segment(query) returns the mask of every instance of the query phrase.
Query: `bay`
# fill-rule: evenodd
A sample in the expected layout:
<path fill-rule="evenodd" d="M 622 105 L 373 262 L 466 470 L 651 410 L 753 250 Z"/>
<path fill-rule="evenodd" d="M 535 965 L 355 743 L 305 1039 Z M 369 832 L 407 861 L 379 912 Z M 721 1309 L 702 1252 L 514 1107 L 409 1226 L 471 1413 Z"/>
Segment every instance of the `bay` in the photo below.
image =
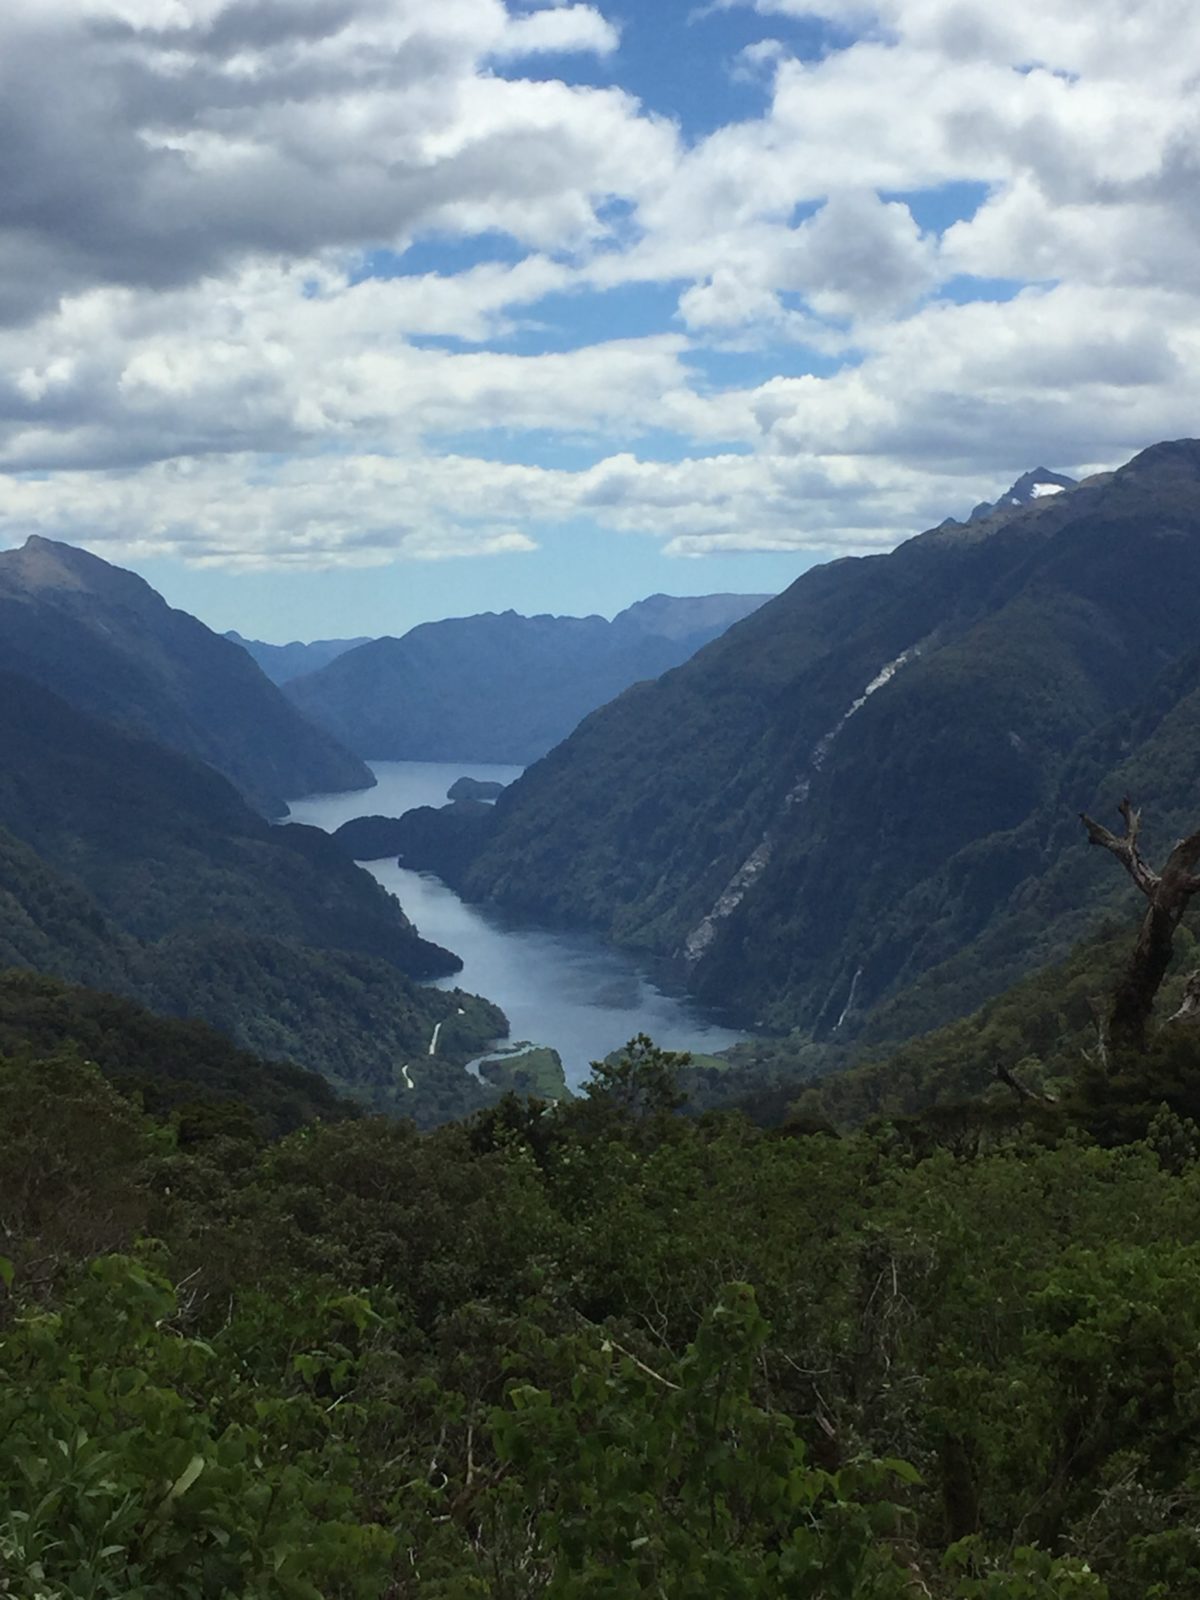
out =
<path fill-rule="evenodd" d="M 410 871 L 388 858 L 363 865 L 398 899 L 423 936 L 457 953 L 465 963 L 463 971 L 438 986 L 461 987 L 495 1001 L 510 1019 L 511 1040 L 527 1040 L 554 1048 L 562 1059 L 568 1082 L 575 1088 L 587 1077 L 589 1065 L 644 1032 L 663 1048 L 712 1054 L 744 1036 L 703 1015 L 686 997 L 664 991 L 635 960 L 590 935 L 515 923 L 492 909 L 467 904 L 435 875 Z M 371 762 L 378 784 L 372 791 L 310 796 L 290 802 L 290 819 L 332 831 L 350 818 L 366 815 L 397 816 L 418 805 L 444 805 L 448 787 L 461 775 L 507 783 L 519 776 L 521 768 L 462 763 Z"/>

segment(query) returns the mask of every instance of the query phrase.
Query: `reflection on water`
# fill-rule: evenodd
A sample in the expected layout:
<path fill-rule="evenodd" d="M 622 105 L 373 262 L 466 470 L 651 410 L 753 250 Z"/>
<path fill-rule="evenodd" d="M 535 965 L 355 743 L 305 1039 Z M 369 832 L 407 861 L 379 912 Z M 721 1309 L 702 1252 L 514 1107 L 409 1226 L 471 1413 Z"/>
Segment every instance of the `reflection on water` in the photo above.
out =
<path fill-rule="evenodd" d="M 712 1052 L 737 1041 L 742 1035 L 704 1020 L 686 1000 L 663 993 L 630 958 L 589 935 L 509 925 L 495 912 L 466 904 L 435 876 L 408 871 L 389 859 L 367 864 L 378 880 L 397 896 L 422 935 L 456 952 L 464 960 L 464 971 L 441 984 L 483 994 L 501 1006 L 510 1019 L 511 1038 L 553 1046 L 561 1055 L 569 1082 L 576 1086 L 587 1075 L 588 1065 L 643 1031 L 665 1048 Z M 376 789 L 348 795 L 316 796 L 291 803 L 291 819 L 330 829 L 359 815 L 398 815 L 416 805 L 444 803 L 447 788 L 460 775 L 510 782 L 521 770 L 479 764 L 370 763 L 380 782 Z"/>

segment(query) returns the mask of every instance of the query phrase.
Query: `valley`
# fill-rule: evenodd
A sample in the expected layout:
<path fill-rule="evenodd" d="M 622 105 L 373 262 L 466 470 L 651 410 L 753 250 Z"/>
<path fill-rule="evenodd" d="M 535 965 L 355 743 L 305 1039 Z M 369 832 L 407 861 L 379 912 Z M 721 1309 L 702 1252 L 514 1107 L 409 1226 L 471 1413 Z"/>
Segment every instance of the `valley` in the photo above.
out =
<path fill-rule="evenodd" d="M 319 726 L 234 641 L 171 610 L 133 574 L 43 540 L 0 556 L 0 1587 L 10 1573 L 53 1573 L 65 1600 L 178 1600 L 180 1573 L 202 1568 L 196 1595 L 252 1593 L 257 1600 L 828 1595 L 829 1600 L 1172 1600 L 1200 1573 L 1192 1376 L 1200 1311 L 1200 941 L 1184 914 L 1200 852 L 1200 444 L 1165 443 L 1079 485 L 1044 469 L 893 552 L 814 566 L 766 604 L 727 596 L 647 603 L 669 663 L 527 745 L 529 721 L 505 721 L 533 673 L 553 677 L 543 619 L 463 618 L 487 637 L 529 619 L 547 655 L 496 671 L 464 650 L 457 722 L 382 671 L 380 705 L 416 701 L 447 760 L 376 759 L 345 727 Z M 287 689 L 351 669 L 375 644 L 328 640 L 264 658 Z M 1153 970 L 1136 1038 L 1114 1026 L 1119 996 L 1149 970 L 1136 941 L 1136 886 L 1151 897 Z M 716 636 L 699 643 L 689 621 L 717 599 Z"/>
<path fill-rule="evenodd" d="M 705 1017 L 684 999 L 668 994 L 652 981 L 644 966 L 590 935 L 515 923 L 498 912 L 468 905 L 435 875 L 407 870 L 389 857 L 365 863 L 374 878 L 400 901 L 424 937 L 453 950 L 464 964 L 454 978 L 436 980 L 488 996 L 506 1014 L 511 1040 L 527 1040 L 557 1052 L 569 1086 L 577 1091 L 588 1076 L 591 1062 L 617 1050 L 637 1034 L 648 1034 L 664 1049 L 711 1055 L 737 1042 L 741 1034 Z M 358 815 L 371 814 L 379 808 L 396 815 L 420 805 L 444 805 L 449 788 L 462 773 L 462 764 L 372 762 L 377 786 L 363 794 L 312 797 L 289 802 L 292 820 L 331 831 Z M 507 785 L 520 775 L 520 768 L 467 764 L 471 777 Z"/>
<path fill-rule="evenodd" d="M 0 0 L 0 1600 L 1200 1600 L 1200 15 L 1182 0 Z"/>

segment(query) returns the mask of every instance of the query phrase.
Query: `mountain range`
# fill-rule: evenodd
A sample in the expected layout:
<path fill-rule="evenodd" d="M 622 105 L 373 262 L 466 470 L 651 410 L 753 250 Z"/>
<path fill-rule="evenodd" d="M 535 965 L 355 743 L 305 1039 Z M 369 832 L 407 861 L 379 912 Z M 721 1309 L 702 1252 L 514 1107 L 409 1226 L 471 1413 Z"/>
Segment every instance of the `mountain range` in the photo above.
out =
<path fill-rule="evenodd" d="M 225 632 L 223 637 L 241 646 L 256 662 L 273 683 L 281 685 L 296 677 L 316 671 L 349 650 L 370 642 L 368 635 L 348 639 L 319 640 L 308 642 L 293 641 L 281 646 L 245 638 L 235 630 Z"/>
<path fill-rule="evenodd" d="M 422 624 L 400 638 L 381 638 L 346 651 L 318 671 L 287 681 L 285 691 L 296 706 L 358 755 L 369 759 L 484 762 L 523 765 L 535 760 L 567 736 L 584 717 L 635 682 L 656 677 L 690 658 L 698 649 L 762 604 L 765 596 L 719 595 L 677 598 L 657 594 L 626 609 L 610 622 L 601 617 L 522 616 L 510 611 Z"/>
<path fill-rule="evenodd" d="M 1147 837 L 1160 843 L 1200 808 L 1200 676 L 1194 602 L 1200 576 L 1200 443 L 1184 440 L 1152 447 L 1119 471 L 998 509 L 967 524 L 946 524 L 884 555 L 844 559 L 813 570 L 669 675 L 629 689 L 506 790 L 456 879 L 468 895 L 544 921 L 591 928 L 629 948 L 670 963 L 695 995 L 761 1027 L 795 1029 L 825 1040 L 886 1027 L 901 1038 L 960 1014 L 1040 962 L 1064 952 L 1104 900 L 1128 891 L 1085 846 L 1076 813 L 1114 805 L 1127 784 L 1147 807 Z"/>
<path fill-rule="evenodd" d="M 240 647 L 216 634 L 187 613 L 174 609 L 139 577 L 72 546 L 33 536 L 20 548 L 0 553 L 0 671 L 16 672 L 51 689 L 77 708 L 206 762 L 232 780 L 251 802 L 269 815 L 282 815 L 287 797 L 314 792 L 367 788 L 375 782 L 369 770 L 326 732 L 303 718 Z"/>
<path fill-rule="evenodd" d="M 456 969 L 457 958 L 420 938 L 394 900 L 346 856 L 402 851 L 407 865 L 432 867 L 469 897 L 545 923 L 590 928 L 670 970 L 697 998 L 751 1026 L 834 1050 L 900 1041 L 962 1014 L 1068 948 L 1129 890 L 1088 845 L 1075 815 L 1111 811 L 1128 790 L 1146 807 L 1145 842 L 1155 852 L 1194 823 L 1200 792 L 1200 654 L 1192 598 L 1200 572 L 1200 443 L 1157 444 L 1119 470 L 1076 484 L 1038 468 L 968 523 L 948 522 L 889 553 L 814 567 L 774 600 L 721 596 L 683 602 L 656 596 L 615 619 L 472 617 L 357 647 L 290 687 L 294 692 L 395 660 L 446 665 L 435 699 L 471 661 L 478 679 L 492 641 L 495 733 L 524 673 L 555 680 L 556 639 L 570 662 L 634 660 L 618 639 L 689 658 L 596 709 L 489 806 L 474 801 L 349 824 L 335 840 L 309 827 L 272 828 L 247 802 L 270 797 L 237 757 L 273 728 L 277 743 L 258 779 L 329 761 L 323 781 L 359 782 L 361 764 L 310 726 L 237 646 L 170 608 L 139 580 L 81 552 L 37 539 L 0 559 L 0 671 L 16 660 L 26 671 L 0 676 L 0 884 L 3 962 L 110 989 L 172 1014 L 202 1017 L 261 1054 L 316 1067 L 375 1104 L 434 1114 L 475 1103 L 460 1071 L 411 1101 L 395 1066 L 444 1022 L 448 1070 L 504 1027 L 494 1007 L 416 985 Z M 525 739 L 549 702 L 531 694 Z"/>

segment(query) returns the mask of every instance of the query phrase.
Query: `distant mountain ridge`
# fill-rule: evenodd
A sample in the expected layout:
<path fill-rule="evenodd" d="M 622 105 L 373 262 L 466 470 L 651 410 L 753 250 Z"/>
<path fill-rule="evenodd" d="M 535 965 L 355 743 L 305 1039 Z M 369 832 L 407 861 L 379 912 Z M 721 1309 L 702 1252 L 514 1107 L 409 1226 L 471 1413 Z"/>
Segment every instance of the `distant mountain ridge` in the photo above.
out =
<path fill-rule="evenodd" d="M 601 617 L 522 616 L 510 611 L 422 624 L 400 638 L 381 638 L 345 653 L 319 671 L 290 681 L 284 690 L 296 706 L 364 758 L 528 764 L 562 741 L 585 716 L 636 682 L 661 676 L 764 602 L 765 596 L 718 595 L 676 598 L 657 594 L 628 608 L 610 622 Z"/>
<path fill-rule="evenodd" d="M 370 636 L 360 636 L 349 639 L 326 639 L 307 642 L 293 641 L 281 646 L 245 638 L 235 630 L 229 630 L 222 636 L 241 646 L 256 662 L 273 683 L 279 686 L 298 676 L 316 671 L 347 651 L 370 642 Z"/>
<path fill-rule="evenodd" d="M 1200 812 L 1200 733 L 1186 661 L 1196 638 L 1195 594 L 1200 583 L 1200 442 L 1155 445 L 1119 470 L 971 524 L 946 524 L 885 555 L 841 560 L 813 570 L 673 673 L 632 689 L 595 715 L 501 795 L 481 849 L 456 875 L 467 894 L 543 920 L 592 927 L 628 947 L 674 961 L 694 994 L 755 1024 L 843 1036 L 889 1012 L 898 1035 L 936 1025 L 1070 946 L 1102 895 L 1120 891 L 1075 838 L 1076 813 L 1112 791 L 1145 704 L 1163 697 L 1172 738 L 1143 769 L 1137 799 L 1173 820 L 1187 804 Z M 1024 915 L 1022 895 L 1038 901 L 1038 916 Z M 1061 852 L 1075 875 L 1054 876 Z"/>
<path fill-rule="evenodd" d="M 302 794 L 371 787 L 374 775 L 330 735 L 304 718 L 237 645 L 213 633 L 194 617 L 170 607 L 143 579 L 76 547 L 33 536 L 21 548 L 0 552 L 0 669 L 15 672 L 49 688 L 76 707 L 204 761 L 230 778 L 261 811 L 282 815 L 286 799 Z"/>

